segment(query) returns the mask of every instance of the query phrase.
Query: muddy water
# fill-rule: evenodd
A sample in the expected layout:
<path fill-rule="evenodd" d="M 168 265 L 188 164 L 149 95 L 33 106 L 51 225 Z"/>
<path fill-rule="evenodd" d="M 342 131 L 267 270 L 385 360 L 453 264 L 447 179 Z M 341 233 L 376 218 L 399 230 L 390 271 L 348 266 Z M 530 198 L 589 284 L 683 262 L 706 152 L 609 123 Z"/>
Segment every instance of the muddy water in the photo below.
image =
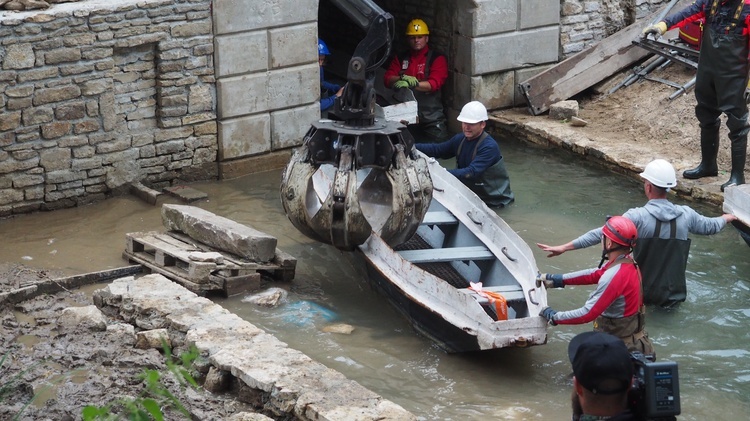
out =
<path fill-rule="evenodd" d="M 574 335 L 591 327 L 550 327 L 548 345 L 525 349 L 512 349 L 465 355 L 447 355 L 418 335 L 366 282 L 362 261 L 354 254 L 345 253 L 307 239 L 294 229 L 283 214 L 278 197 L 279 171 L 234 180 L 193 185 L 209 194 L 210 199 L 196 205 L 277 236 L 280 248 L 299 258 L 296 279 L 286 287 L 291 291 L 288 304 L 276 309 L 262 309 L 243 302 L 241 296 L 216 301 L 307 354 L 419 415 L 423 419 L 459 420 L 470 419 L 567 419 L 569 411 L 570 372 L 565 346 Z M 680 420 L 744 419 L 750 408 L 750 251 L 730 226 L 715 237 L 693 237 L 688 276 L 689 300 L 673 311 L 649 309 L 647 324 L 660 360 L 678 361 L 683 413 Z M 530 244 L 537 242 L 562 243 L 603 222 L 606 214 L 618 214 L 645 201 L 639 182 L 609 174 L 559 152 L 531 150 L 519 145 L 504 145 L 504 151 L 517 203 L 499 213 Z M 72 274 L 122 266 L 125 232 L 162 230 L 159 209 L 128 196 L 85 207 L 27 216 L 0 221 L 0 261 L 63 271 Z M 588 249 L 549 259 L 534 247 L 538 267 L 545 272 L 559 272 L 595 266 L 599 260 L 599 250 Z M 570 309 L 582 305 L 591 289 L 582 287 L 551 291 L 548 302 L 557 309 Z M 346 323 L 356 327 L 351 336 L 321 332 L 323 327 L 332 323 Z M 704 214 L 717 215 L 719 210 L 693 205 Z M 168 197 L 159 203 L 178 203 Z"/>

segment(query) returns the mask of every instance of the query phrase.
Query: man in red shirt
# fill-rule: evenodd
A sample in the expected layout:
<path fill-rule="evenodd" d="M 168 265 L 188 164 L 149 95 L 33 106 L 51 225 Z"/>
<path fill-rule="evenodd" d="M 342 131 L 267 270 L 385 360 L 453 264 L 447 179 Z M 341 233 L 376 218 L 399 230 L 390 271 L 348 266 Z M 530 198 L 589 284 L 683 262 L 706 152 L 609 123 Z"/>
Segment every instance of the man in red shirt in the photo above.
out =
<path fill-rule="evenodd" d="M 440 142 L 446 140 L 448 136 L 441 95 L 441 89 L 448 76 L 448 67 L 446 57 L 428 46 L 429 36 L 429 30 L 425 22 L 420 19 L 413 19 L 407 26 L 406 35 L 410 49 L 396 55 L 391 62 L 384 76 L 384 83 L 386 87 L 397 89 L 411 88 L 418 103 L 418 123 L 408 127 L 416 142 Z"/>

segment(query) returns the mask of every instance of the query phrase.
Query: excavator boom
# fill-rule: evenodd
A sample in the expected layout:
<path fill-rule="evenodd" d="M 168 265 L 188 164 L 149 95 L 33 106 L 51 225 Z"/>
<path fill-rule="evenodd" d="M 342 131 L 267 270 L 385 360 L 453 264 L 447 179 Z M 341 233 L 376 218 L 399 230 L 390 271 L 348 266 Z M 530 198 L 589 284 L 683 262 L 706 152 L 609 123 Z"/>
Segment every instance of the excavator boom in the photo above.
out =
<path fill-rule="evenodd" d="M 344 250 L 352 250 L 366 241 L 373 231 L 379 234 L 385 241 L 394 246 L 405 242 L 414 234 L 426 212 L 432 197 L 432 183 L 426 161 L 416 155 L 413 146 L 414 141 L 404 125 L 399 122 L 381 120 L 375 116 L 376 95 L 374 85 L 376 71 L 390 55 L 394 26 L 392 16 L 370 0 L 329 0 L 365 31 L 366 35 L 357 46 L 347 68 L 347 81 L 341 97 L 336 99 L 333 114 L 337 120 L 321 120 L 314 122 L 285 168 L 281 185 L 281 200 L 287 216 L 296 228 L 309 237 Z"/>

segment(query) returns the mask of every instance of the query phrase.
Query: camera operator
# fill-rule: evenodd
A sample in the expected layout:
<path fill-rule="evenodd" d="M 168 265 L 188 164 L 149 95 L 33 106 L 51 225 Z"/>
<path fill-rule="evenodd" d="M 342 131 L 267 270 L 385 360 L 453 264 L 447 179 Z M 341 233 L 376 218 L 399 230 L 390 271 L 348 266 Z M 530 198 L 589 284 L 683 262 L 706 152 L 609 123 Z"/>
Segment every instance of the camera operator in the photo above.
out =
<path fill-rule="evenodd" d="M 568 352 L 574 373 L 572 402 L 573 410 L 572 421 L 593 421 L 598 420 L 627 421 L 640 419 L 630 410 L 628 397 L 634 375 L 634 367 L 627 347 L 621 339 L 607 333 L 594 331 L 582 333 L 573 338 L 569 345 Z"/>

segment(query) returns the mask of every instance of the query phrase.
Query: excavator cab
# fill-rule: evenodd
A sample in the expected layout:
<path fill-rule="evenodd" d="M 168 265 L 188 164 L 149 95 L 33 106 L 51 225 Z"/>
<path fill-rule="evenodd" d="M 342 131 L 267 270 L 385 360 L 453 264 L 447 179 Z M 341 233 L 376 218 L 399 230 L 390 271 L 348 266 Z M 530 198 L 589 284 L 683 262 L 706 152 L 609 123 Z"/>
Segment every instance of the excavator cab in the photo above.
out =
<path fill-rule="evenodd" d="M 375 232 L 389 244 L 393 246 L 406 242 L 415 232 L 424 216 L 432 198 L 432 184 L 426 160 L 418 156 L 413 146 L 414 140 L 400 121 L 390 121 L 376 115 L 375 71 L 389 56 L 394 32 L 393 17 L 370 0 L 329 0 L 368 33 L 357 46 L 347 68 L 347 81 L 342 96 L 336 99 L 331 119 L 315 121 L 306 134 L 301 147 L 296 150 L 284 170 L 280 191 L 282 204 L 288 218 L 298 230 L 314 240 L 330 244 L 342 250 L 353 250 Z"/>

